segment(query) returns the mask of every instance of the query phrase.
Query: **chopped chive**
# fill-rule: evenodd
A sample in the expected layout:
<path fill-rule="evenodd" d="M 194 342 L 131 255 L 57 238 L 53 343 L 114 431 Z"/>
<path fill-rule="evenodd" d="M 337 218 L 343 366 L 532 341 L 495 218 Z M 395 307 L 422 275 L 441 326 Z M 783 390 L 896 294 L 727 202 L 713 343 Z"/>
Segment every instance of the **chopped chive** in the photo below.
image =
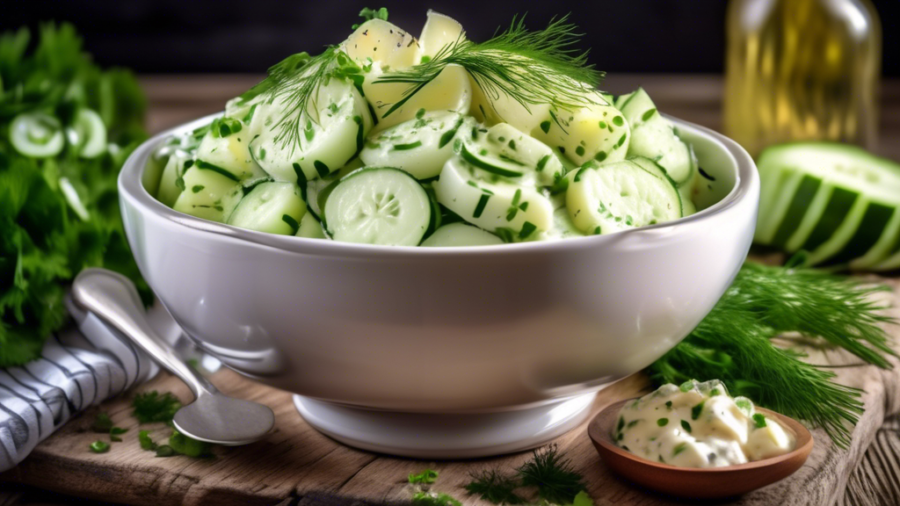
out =
<path fill-rule="evenodd" d="M 138 436 L 139 443 L 142 449 L 150 451 L 155 451 L 157 448 L 157 443 L 153 442 L 149 435 L 149 431 L 145 430 L 140 430 Z"/>
<path fill-rule="evenodd" d="M 624 120 L 621 116 L 617 116 L 613 118 L 612 123 L 615 125 L 620 127 L 624 125 Z"/>
<path fill-rule="evenodd" d="M 309 120 L 308 119 L 306 128 L 304 131 L 305 137 L 308 143 L 309 142 L 313 140 L 314 134 L 313 126 L 311 120 Z"/>
<path fill-rule="evenodd" d="M 480 218 L 491 195 L 483 194 L 480 198 L 474 211 L 473 216 L 475 218 Z"/>
<path fill-rule="evenodd" d="M 641 420 L 637 419 L 629 422 L 626 426 L 626 428 L 632 428 L 637 425 L 640 421 Z"/>
<path fill-rule="evenodd" d="M 694 388 L 694 380 L 689 380 L 679 385 L 679 390 L 682 392 L 687 392 Z"/>
<path fill-rule="evenodd" d="M 682 442 L 675 447 L 673 453 L 673 457 L 678 455 L 687 449 L 687 442 Z"/>
<path fill-rule="evenodd" d="M 291 235 L 295 235 L 299 229 L 299 223 L 292 217 L 284 213 L 281 220 L 291 227 Z"/>
<path fill-rule="evenodd" d="M 665 404 L 666 408 L 670 410 L 672 409 L 672 405 L 673 405 L 672 401 L 667 401 Z"/>
<path fill-rule="evenodd" d="M 427 111 L 423 108 L 421 108 L 416 112 L 415 117 L 417 119 L 422 119 L 424 116 L 426 112 Z"/>
<path fill-rule="evenodd" d="M 513 150 L 517 150 L 516 144 L 514 140 L 511 139 L 508 144 L 508 147 Z"/>
<path fill-rule="evenodd" d="M 755 427 L 758 428 L 763 428 L 767 426 L 767 423 L 764 415 L 760 413 L 756 413 L 752 417 L 755 423 Z"/>
<path fill-rule="evenodd" d="M 498 156 L 500 159 L 518 166 L 525 166 L 525 164 L 515 159 L 503 154 L 499 154 Z"/>
<path fill-rule="evenodd" d="M 577 146 L 575 151 L 578 156 L 583 156 L 585 153 L 585 149 L 584 147 L 579 145 L 580 146 Z"/>
<path fill-rule="evenodd" d="M 691 416 L 692 420 L 697 420 L 702 412 L 702 411 L 704 407 L 705 401 L 703 401 L 698 404 L 692 408 L 691 412 Z"/>
<path fill-rule="evenodd" d="M 327 176 L 330 172 L 329 167 L 324 163 L 318 160 L 314 161 L 314 166 L 320 177 Z"/>
<path fill-rule="evenodd" d="M 99 412 L 96 416 L 92 425 L 92 430 L 97 433 L 106 433 L 113 427 L 113 423 L 108 414 L 104 412 Z"/>
<path fill-rule="evenodd" d="M 427 62 L 431 61 L 431 57 L 427 55 L 423 55 L 421 58 L 420 63 L 424 64 L 425 63 L 429 63 Z"/>
<path fill-rule="evenodd" d="M 616 431 L 617 432 L 621 432 L 625 425 L 625 423 L 624 418 L 620 416 L 617 424 Z"/>
<path fill-rule="evenodd" d="M 454 127 L 446 132 L 442 135 L 439 142 L 438 149 L 442 148 L 452 140 L 456 135 L 458 130 L 462 124 L 465 119 L 461 116 L 458 120 Z"/>
<path fill-rule="evenodd" d="M 358 126 L 356 140 L 356 150 L 357 152 L 361 151 L 364 145 L 364 123 L 362 117 L 358 115 L 353 116 L 353 120 Z"/>
<path fill-rule="evenodd" d="M 606 159 L 608 155 L 605 151 L 600 151 L 594 157 L 596 161 L 602 162 Z"/>
<path fill-rule="evenodd" d="M 685 420 L 681 420 L 681 426 L 688 434 L 692 433 L 692 428 L 690 424 L 690 423 Z"/>
<path fill-rule="evenodd" d="M 536 167 L 536 171 L 540 172 L 543 171 L 546 165 L 549 162 L 551 154 L 547 154 L 540 159 Z"/>
<path fill-rule="evenodd" d="M 717 396 L 721 394 L 720 390 L 716 388 L 715 388 L 711 390 L 710 395 L 712 397 Z"/>
<path fill-rule="evenodd" d="M 168 445 L 161 445 L 156 448 L 156 457 L 170 457 L 176 455 L 176 453 L 172 447 Z"/>
<path fill-rule="evenodd" d="M 551 121 L 547 120 L 540 123 L 540 127 L 542 131 L 546 134 L 548 133 L 551 125 Z"/>
<path fill-rule="evenodd" d="M 206 187 L 203 185 L 196 185 L 191 188 L 192 192 L 196 194 L 203 190 Z"/>
<path fill-rule="evenodd" d="M 642 115 L 641 119 L 642 121 L 646 121 L 650 119 L 657 111 L 658 110 L 654 108 L 647 111 Z"/>
<path fill-rule="evenodd" d="M 579 169 L 574 178 L 574 182 L 580 182 L 582 174 L 587 170 L 588 170 L 587 167 L 581 167 L 583 168 Z"/>
<path fill-rule="evenodd" d="M 236 182 L 240 182 L 239 178 L 232 173 L 225 169 L 216 165 L 200 160 L 195 161 L 195 166 L 199 169 L 212 171 L 224 176 Z"/>
<path fill-rule="evenodd" d="M 627 139 L 627 134 L 623 134 L 617 143 L 617 147 L 621 147 Z"/>
<path fill-rule="evenodd" d="M 422 141 L 416 141 L 412 143 L 402 144 L 397 144 L 393 145 L 392 150 L 399 151 L 411 150 L 422 146 Z"/>
<path fill-rule="evenodd" d="M 261 147 L 260 147 L 258 151 L 259 154 L 258 155 L 259 160 L 265 160 L 266 155 L 267 153 L 265 149 Z"/>
<path fill-rule="evenodd" d="M 602 129 L 606 129 L 607 127 L 607 126 L 606 122 L 601 120 L 600 122 L 599 120 L 599 128 Z"/>
<path fill-rule="evenodd" d="M 114 442 L 120 442 L 123 440 L 119 436 L 129 431 L 127 429 L 119 427 L 111 427 L 109 432 L 110 440 Z"/>
<path fill-rule="evenodd" d="M 537 228 L 535 225 L 527 221 L 523 225 L 522 229 L 519 234 L 519 239 L 524 239 L 530 236 Z"/>
<path fill-rule="evenodd" d="M 433 484 L 438 476 L 438 472 L 434 470 L 430 469 L 426 469 L 419 473 L 412 473 L 408 475 L 408 482 L 411 484 Z"/>
<path fill-rule="evenodd" d="M 661 418 L 657 420 L 657 424 L 659 427 L 663 427 L 667 425 L 669 420 L 667 419 L 669 418 Z"/>

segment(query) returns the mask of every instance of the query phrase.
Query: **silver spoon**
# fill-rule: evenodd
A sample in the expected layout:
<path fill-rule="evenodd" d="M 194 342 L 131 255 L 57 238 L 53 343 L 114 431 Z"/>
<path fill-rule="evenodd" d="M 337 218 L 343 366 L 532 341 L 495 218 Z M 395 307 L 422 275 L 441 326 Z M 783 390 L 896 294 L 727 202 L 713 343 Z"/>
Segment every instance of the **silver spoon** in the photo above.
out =
<path fill-rule="evenodd" d="M 129 279 L 121 275 L 104 269 L 92 268 L 83 270 L 75 279 L 72 288 L 72 298 L 77 305 L 93 313 L 118 330 L 149 355 L 159 364 L 184 382 L 196 397 L 194 402 L 181 408 L 174 416 L 174 424 L 178 431 L 197 440 L 223 445 L 233 446 L 247 444 L 262 438 L 273 429 L 275 418 L 271 409 L 261 404 L 229 397 L 221 393 L 205 378 L 179 359 L 168 344 L 153 329 L 147 321 L 137 290 Z"/>

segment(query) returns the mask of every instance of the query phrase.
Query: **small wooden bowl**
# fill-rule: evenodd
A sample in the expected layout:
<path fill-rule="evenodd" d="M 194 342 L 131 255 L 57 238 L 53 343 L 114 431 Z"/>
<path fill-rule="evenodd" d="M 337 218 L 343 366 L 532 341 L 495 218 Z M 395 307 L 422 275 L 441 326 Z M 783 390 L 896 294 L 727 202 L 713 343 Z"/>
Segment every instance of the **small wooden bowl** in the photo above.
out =
<path fill-rule="evenodd" d="M 716 499 L 737 496 L 782 480 L 797 471 L 806 461 L 813 447 L 812 435 L 802 424 L 786 416 L 761 408 L 756 410 L 780 422 L 785 429 L 795 437 L 796 448 L 785 455 L 739 465 L 716 468 L 681 468 L 645 459 L 622 449 L 614 443 L 612 433 L 620 410 L 630 399 L 607 406 L 589 424 L 588 433 L 601 457 L 613 471 L 630 481 L 656 491 L 678 497 L 700 499 Z"/>

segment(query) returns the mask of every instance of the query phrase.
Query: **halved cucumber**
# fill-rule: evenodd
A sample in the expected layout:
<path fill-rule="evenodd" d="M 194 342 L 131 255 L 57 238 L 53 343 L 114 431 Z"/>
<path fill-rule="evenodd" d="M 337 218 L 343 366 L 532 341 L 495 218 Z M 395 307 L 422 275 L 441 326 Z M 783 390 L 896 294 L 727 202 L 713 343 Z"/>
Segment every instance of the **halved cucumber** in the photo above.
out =
<path fill-rule="evenodd" d="M 434 233 L 422 242 L 421 246 L 426 247 L 454 247 L 477 246 L 495 245 L 504 243 L 500 238 L 495 235 L 474 226 L 462 223 L 452 223 L 438 228 Z"/>
<path fill-rule="evenodd" d="M 184 176 L 185 166 L 189 162 L 194 164 L 190 156 L 187 152 L 179 150 L 172 153 L 169 157 L 161 176 L 157 193 L 157 199 L 167 206 L 172 207 L 182 192 L 179 181 Z"/>
<path fill-rule="evenodd" d="M 194 165 L 187 169 L 179 185 L 184 188 L 173 206 L 174 210 L 213 221 L 224 223 L 243 197 L 243 186 L 238 182 L 218 172 L 201 169 Z"/>
<path fill-rule="evenodd" d="M 381 167 L 360 169 L 343 178 L 330 194 L 325 204 L 324 213 L 329 234 L 336 241 L 371 244 L 416 246 L 420 243 L 431 221 L 432 207 L 427 194 L 420 184 L 409 174 L 396 168 Z"/>
<path fill-rule="evenodd" d="M 632 134 L 628 122 L 616 108 L 608 104 L 598 92 L 589 97 L 597 103 L 571 111 L 560 109 L 551 109 L 541 122 L 530 132 L 532 136 L 548 145 L 559 147 L 570 160 L 579 166 L 590 160 L 601 162 L 612 162 L 624 159 L 628 150 Z"/>
<path fill-rule="evenodd" d="M 533 178 L 535 184 L 542 186 L 550 186 L 565 174 L 565 168 L 552 149 L 540 141 L 522 133 L 512 126 L 506 123 L 500 123 L 490 128 L 479 145 L 485 147 L 496 160 L 492 163 L 513 166 L 512 170 L 520 170 L 524 167 Z"/>
<path fill-rule="evenodd" d="M 284 118 L 288 105 L 280 101 L 256 111 L 253 122 L 263 122 L 262 131 L 250 141 L 250 150 L 255 161 L 275 180 L 296 183 L 301 186 L 307 181 L 326 176 L 344 166 L 362 147 L 365 138 L 372 126 L 372 120 L 365 100 L 349 80 L 333 78 L 328 83 L 319 88 L 309 110 L 302 113 L 299 117 Z M 299 120 L 296 138 L 283 137 L 282 125 L 292 123 Z"/>
<path fill-rule="evenodd" d="M 399 168 L 408 172 L 419 180 L 429 179 L 438 176 L 444 164 L 453 154 L 453 142 L 461 132 L 467 132 L 474 123 L 459 113 L 453 112 L 434 112 L 426 113 L 423 108 L 414 119 L 399 124 L 369 138 L 359 156 L 366 166 L 389 166 Z"/>
<path fill-rule="evenodd" d="M 636 159 L 604 164 L 589 163 L 568 176 L 570 181 L 567 193 L 567 208 L 575 226 L 585 234 L 603 234 L 676 220 L 682 216 L 682 207 L 679 193 L 675 185 L 652 160 Z"/>
<path fill-rule="evenodd" d="M 322 210 L 328 195 L 338 183 L 340 179 L 360 168 L 364 167 L 364 163 L 357 157 L 352 160 L 338 171 L 331 174 L 325 177 L 306 182 L 305 186 L 300 186 L 301 196 L 307 204 L 307 209 L 313 216 L 316 220 L 320 222 L 324 221 Z"/>
<path fill-rule="evenodd" d="M 301 220 L 299 228 L 296 234 L 297 237 L 303 237 L 317 239 L 326 239 L 321 223 L 316 219 L 315 219 L 311 213 L 306 213 Z"/>
<path fill-rule="evenodd" d="M 855 268 L 886 269 L 900 267 L 900 259 L 885 258 L 895 253 L 891 244 L 896 241 L 900 203 L 900 165 L 875 157 L 856 147 L 825 143 L 797 143 L 768 149 L 759 158 L 761 185 L 764 192 L 761 198 L 761 214 L 767 217 L 757 230 L 756 239 L 758 243 L 774 246 L 789 252 L 804 250 L 809 252 L 809 264 L 850 265 Z"/>
<path fill-rule="evenodd" d="M 306 205 L 300 196 L 298 187 L 294 183 L 280 182 L 265 182 L 255 186 L 240 202 L 228 219 L 228 224 L 242 228 L 275 234 L 288 235 L 294 235 L 298 233 L 301 221 L 306 213 Z"/>
<path fill-rule="evenodd" d="M 9 138 L 12 145 L 20 154 L 33 158 L 45 158 L 52 157 L 60 153 L 65 145 L 65 138 L 61 124 L 58 119 L 48 114 L 39 112 L 21 113 L 13 119 L 9 128 Z"/>
<path fill-rule="evenodd" d="M 514 240 L 531 240 L 540 232 L 550 229 L 553 225 L 553 207 L 550 200 L 533 187 L 524 187 L 498 180 L 494 182 L 478 179 L 478 172 L 460 157 L 453 157 L 444 166 L 439 179 L 433 184 L 438 202 L 467 221 L 483 229 L 494 232 L 502 231 L 510 233 Z"/>
<path fill-rule="evenodd" d="M 216 171 L 237 181 L 243 181 L 264 178 L 268 176 L 253 158 L 249 148 L 250 140 L 249 133 L 245 125 L 239 121 L 228 117 L 223 124 L 221 121 L 214 122 L 209 132 L 205 135 L 196 152 L 196 165 L 201 168 Z"/>
<path fill-rule="evenodd" d="M 684 182 L 691 177 L 693 168 L 695 164 L 692 152 L 685 142 L 678 137 L 672 125 L 666 118 L 662 117 L 647 93 L 641 88 L 624 100 L 620 108 L 631 127 L 632 132 L 630 145 L 628 151 L 629 156 L 640 156 L 652 159 L 665 169 L 669 176 L 679 184 Z"/>

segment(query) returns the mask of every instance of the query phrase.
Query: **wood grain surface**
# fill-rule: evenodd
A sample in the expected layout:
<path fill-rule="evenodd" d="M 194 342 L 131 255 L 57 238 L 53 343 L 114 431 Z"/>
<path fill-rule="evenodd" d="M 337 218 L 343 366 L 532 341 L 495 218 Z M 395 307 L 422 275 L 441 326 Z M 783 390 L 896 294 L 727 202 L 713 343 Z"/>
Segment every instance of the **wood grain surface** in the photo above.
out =
<path fill-rule="evenodd" d="M 487 504 L 465 494 L 462 487 L 471 471 L 498 466 L 509 469 L 530 458 L 528 453 L 466 462 L 429 462 L 386 457 L 350 449 L 315 432 L 296 414 L 289 394 L 258 385 L 225 370 L 212 378 L 226 393 L 270 404 L 277 413 L 277 431 L 264 441 L 244 448 L 218 448 L 214 459 L 158 458 L 138 448 L 137 429 L 129 413 L 130 396 L 107 401 L 100 409 L 109 412 L 117 425 L 130 428 L 123 443 L 116 443 L 108 454 L 90 454 L 86 446 L 98 437 L 87 430 L 95 413 L 85 413 L 39 446 L 19 467 L 0 476 L 0 504 L 126 503 L 155 505 L 168 504 L 369 504 L 408 503 L 411 491 L 405 476 L 428 466 L 441 471 L 435 489 L 452 494 L 467 504 Z M 900 372 L 879 371 L 832 349 L 815 350 L 809 360 L 836 366 L 840 382 L 865 389 L 866 416 L 854 430 L 854 444 L 847 452 L 833 448 L 821 431 L 814 431 L 816 446 L 809 461 L 794 477 L 738 499 L 737 504 L 820 504 L 865 505 L 900 504 L 900 423 L 895 416 L 900 409 Z M 155 132 L 222 109 L 224 101 L 259 81 L 259 76 L 166 76 L 141 79 L 149 98 L 148 127 Z M 713 128 L 720 127 L 721 78 L 710 76 L 618 76 L 608 78 L 606 88 L 616 94 L 643 85 L 666 113 Z M 582 426 L 555 441 L 590 482 L 590 492 L 598 506 L 609 504 L 646 505 L 669 504 L 671 500 L 642 490 L 612 475 L 601 462 Z M 882 98 L 882 131 L 879 152 L 900 161 L 900 81 L 884 83 Z M 593 407 L 595 411 L 612 402 L 637 395 L 646 384 L 638 375 L 602 391 Z M 171 377 L 161 376 L 142 388 L 172 391 L 189 400 L 186 388 Z M 154 434 L 160 439 L 167 430 L 156 426 Z M 890 294 L 896 307 L 900 297 Z"/>

